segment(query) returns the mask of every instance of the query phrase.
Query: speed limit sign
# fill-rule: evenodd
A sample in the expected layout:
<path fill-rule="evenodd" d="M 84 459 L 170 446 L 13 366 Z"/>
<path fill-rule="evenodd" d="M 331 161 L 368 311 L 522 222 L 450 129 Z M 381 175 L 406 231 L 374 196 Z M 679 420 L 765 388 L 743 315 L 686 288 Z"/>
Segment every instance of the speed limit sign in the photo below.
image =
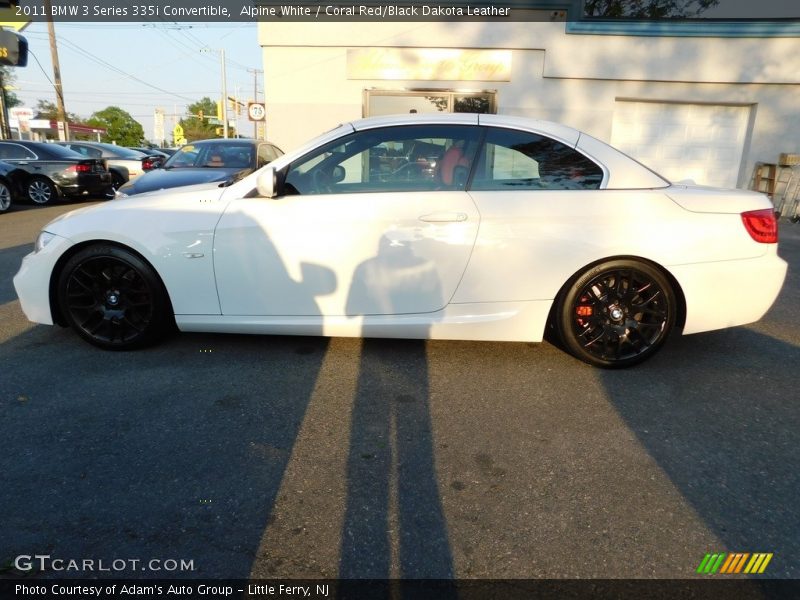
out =
<path fill-rule="evenodd" d="M 261 121 L 265 119 L 266 113 L 265 106 L 263 103 L 255 102 L 248 102 L 248 114 L 249 120 L 254 121 Z"/>

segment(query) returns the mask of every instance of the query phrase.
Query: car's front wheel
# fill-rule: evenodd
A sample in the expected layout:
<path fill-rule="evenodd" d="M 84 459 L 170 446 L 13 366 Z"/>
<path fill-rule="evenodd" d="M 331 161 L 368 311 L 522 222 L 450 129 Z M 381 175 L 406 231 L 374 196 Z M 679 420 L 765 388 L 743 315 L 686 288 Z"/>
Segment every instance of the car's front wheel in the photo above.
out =
<path fill-rule="evenodd" d="M 0 213 L 5 212 L 10 208 L 12 201 L 12 196 L 11 191 L 8 185 L 4 182 L 0 180 Z"/>
<path fill-rule="evenodd" d="M 27 188 L 29 199 L 34 203 L 40 205 L 46 205 L 55 201 L 58 197 L 58 191 L 54 184 L 48 180 L 42 177 L 35 177 L 29 183 Z"/>
<path fill-rule="evenodd" d="M 658 351 L 666 340 L 675 324 L 677 306 L 675 293 L 668 279 L 655 267 L 643 262 L 631 260 L 612 260 L 592 267 L 581 275 L 559 296 L 556 309 L 556 327 L 560 340 L 567 350 L 579 359 L 592 365 L 609 368 L 628 367 L 648 359 Z"/>
<path fill-rule="evenodd" d="M 113 245 L 99 244 L 84 248 L 68 259 L 58 278 L 58 294 L 61 311 L 67 321 L 81 337 L 95 345 L 106 349 L 127 350 L 148 345 L 160 339 L 167 330 L 172 317 L 169 302 L 161 282 L 151 267 L 133 252 Z"/>

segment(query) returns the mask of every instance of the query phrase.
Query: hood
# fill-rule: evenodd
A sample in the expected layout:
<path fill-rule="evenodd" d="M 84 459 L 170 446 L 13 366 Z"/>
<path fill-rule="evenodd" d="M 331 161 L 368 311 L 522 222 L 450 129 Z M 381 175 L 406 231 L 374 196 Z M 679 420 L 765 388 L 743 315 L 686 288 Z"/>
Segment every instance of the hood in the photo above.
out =
<path fill-rule="evenodd" d="M 43 229 L 77 242 L 83 239 L 102 239 L 108 234 L 118 233 L 106 239 L 119 239 L 131 232 L 150 233 L 160 230 L 183 226 L 188 222 L 203 223 L 203 227 L 213 227 L 226 204 L 221 198 L 224 189 L 215 184 L 203 184 L 121 198 L 68 212 L 48 223 Z"/>
<path fill-rule="evenodd" d="M 119 191 L 129 196 L 142 193 L 196 184 L 216 182 L 223 182 L 242 173 L 249 173 L 252 169 L 201 167 L 194 168 L 156 169 L 148 172 L 122 186 Z"/>

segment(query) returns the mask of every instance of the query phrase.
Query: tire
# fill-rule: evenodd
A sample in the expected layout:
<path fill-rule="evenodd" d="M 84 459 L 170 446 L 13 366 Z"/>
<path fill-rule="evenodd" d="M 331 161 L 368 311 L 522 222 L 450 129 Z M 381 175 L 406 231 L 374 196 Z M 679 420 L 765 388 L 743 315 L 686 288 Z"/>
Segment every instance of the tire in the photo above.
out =
<path fill-rule="evenodd" d="M 632 366 L 650 358 L 661 348 L 674 327 L 676 320 L 677 304 L 675 292 L 663 273 L 651 265 L 636 260 L 612 260 L 592 267 L 582 274 L 558 296 L 555 316 L 557 334 L 564 348 L 578 359 L 595 366 L 606 368 L 622 368 Z"/>
<path fill-rule="evenodd" d="M 114 191 L 118 190 L 118 189 L 127 182 L 124 179 L 119 173 L 115 171 L 111 171 L 112 183 L 112 187 Z"/>
<path fill-rule="evenodd" d="M 105 244 L 85 247 L 67 260 L 58 277 L 58 299 L 62 314 L 68 323 L 83 339 L 101 348 L 115 350 L 129 350 L 150 345 L 161 339 L 168 330 L 173 317 L 168 297 L 160 280 L 154 271 L 145 261 L 127 249 Z"/>
<path fill-rule="evenodd" d="M 11 190 L 8 185 L 4 182 L 0 180 L 0 213 L 6 212 L 10 207 L 12 203 L 12 195 Z"/>
<path fill-rule="evenodd" d="M 29 181 L 27 188 L 28 196 L 31 202 L 38 205 L 46 205 L 51 204 L 57 200 L 59 196 L 58 190 L 52 182 L 45 178 L 41 177 L 35 177 Z"/>

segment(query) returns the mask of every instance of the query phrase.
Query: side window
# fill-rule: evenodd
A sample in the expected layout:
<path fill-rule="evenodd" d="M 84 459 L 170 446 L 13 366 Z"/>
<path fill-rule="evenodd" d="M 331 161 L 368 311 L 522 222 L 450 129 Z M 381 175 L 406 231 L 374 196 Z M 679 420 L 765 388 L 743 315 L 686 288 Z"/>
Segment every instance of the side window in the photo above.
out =
<path fill-rule="evenodd" d="M 471 189 L 479 191 L 540 189 L 555 190 L 577 190 L 598 189 L 603 180 L 603 171 L 598 165 L 567 145 L 547 137 L 531 133 L 490 127 L 480 155 Z"/>
<path fill-rule="evenodd" d="M 291 165 L 285 179 L 286 194 L 314 194 L 454 190 L 463 190 L 478 149 L 480 134 L 479 127 L 438 125 L 412 125 L 360 131 L 315 150 Z"/>
<path fill-rule="evenodd" d="M 0 144 L 0 159 L 25 160 L 35 159 L 36 155 L 24 147 L 17 144 L 9 143 Z"/>

